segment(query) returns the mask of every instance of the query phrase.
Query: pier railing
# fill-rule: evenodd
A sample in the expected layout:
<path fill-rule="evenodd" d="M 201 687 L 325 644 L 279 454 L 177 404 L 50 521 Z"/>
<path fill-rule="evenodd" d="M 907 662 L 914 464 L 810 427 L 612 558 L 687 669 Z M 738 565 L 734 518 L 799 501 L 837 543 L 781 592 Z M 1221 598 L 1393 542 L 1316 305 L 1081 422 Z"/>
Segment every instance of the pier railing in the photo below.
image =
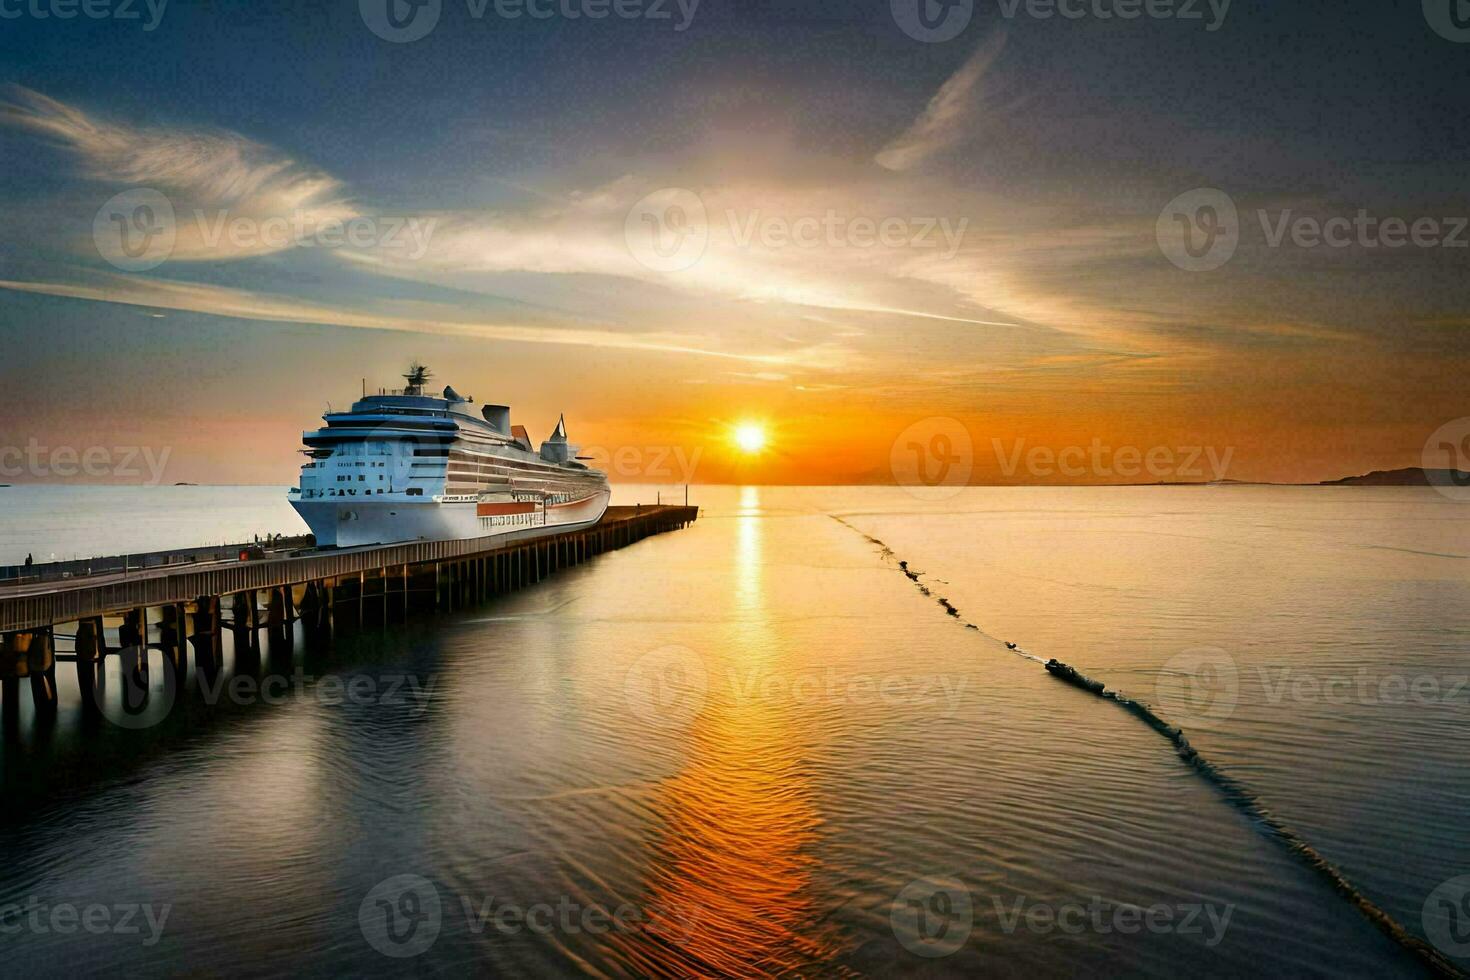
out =
<path fill-rule="evenodd" d="M 587 529 L 547 535 L 538 527 L 487 537 L 438 541 L 423 541 L 339 550 L 317 550 L 291 555 L 272 555 L 248 561 L 232 560 L 167 564 L 73 577 L 38 583 L 0 583 L 0 634 L 26 631 L 142 607 L 191 602 L 198 598 L 293 586 L 434 563 L 470 561 L 520 548 L 555 556 L 568 545 L 584 550 L 590 542 L 597 552 L 623 546 L 650 534 L 686 525 L 697 517 L 697 508 L 669 506 L 610 507 L 602 522 Z"/>
<path fill-rule="evenodd" d="M 246 543 L 217 545 L 134 554 L 96 557 L 36 563 L 30 566 L 18 565 L 0 566 L 0 588 L 21 584 L 58 581 L 212 562 L 238 561 L 241 550 L 263 548 L 268 552 L 285 554 L 315 545 L 314 538 L 308 534 Z"/>

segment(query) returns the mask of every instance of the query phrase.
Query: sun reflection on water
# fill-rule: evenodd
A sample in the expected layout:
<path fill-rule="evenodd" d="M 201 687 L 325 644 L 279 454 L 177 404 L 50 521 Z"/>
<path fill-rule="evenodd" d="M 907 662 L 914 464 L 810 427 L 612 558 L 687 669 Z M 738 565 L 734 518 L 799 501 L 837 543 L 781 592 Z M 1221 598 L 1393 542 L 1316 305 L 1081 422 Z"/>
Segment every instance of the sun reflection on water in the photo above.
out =
<path fill-rule="evenodd" d="M 636 972 L 652 975 L 712 975 L 773 976 L 807 972 L 830 961 L 842 946 L 839 930 L 824 922 L 815 901 L 812 877 L 819 864 L 812 853 L 824 823 L 811 786 L 799 716 L 788 704 L 761 695 L 759 679 L 777 669 L 781 648 L 765 613 L 768 600 L 761 572 L 765 531 L 758 487 L 741 489 L 735 550 L 734 621 L 720 632 L 722 648 L 706 652 L 710 676 L 708 699 L 683 736 L 687 751 L 684 767 L 657 787 L 651 801 L 664 826 L 651 851 L 645 882 L 648 928 L 625 942 L 622 951 Z"/>

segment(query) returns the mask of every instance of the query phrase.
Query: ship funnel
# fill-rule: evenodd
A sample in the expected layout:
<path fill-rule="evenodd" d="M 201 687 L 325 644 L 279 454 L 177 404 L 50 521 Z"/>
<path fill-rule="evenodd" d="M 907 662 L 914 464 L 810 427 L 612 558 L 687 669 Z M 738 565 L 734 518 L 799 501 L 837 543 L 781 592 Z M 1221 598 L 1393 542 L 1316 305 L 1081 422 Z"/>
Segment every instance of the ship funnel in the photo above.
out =
<path fill-rule="evenodd" d="M 484 405 L 482 409 L 482 417 L 498 432 L 507 436 L 511 436 L 510 407 L 503 405 Z"/>
<path fill-rule="evenodd" d="M 568 444 L 565 424 L 563 415 L 559 420 L 551 436 L 541 445 L 539 454 L 541 458 L 549 462 L 564 463 L 576 455 L 577 447 Z"/>

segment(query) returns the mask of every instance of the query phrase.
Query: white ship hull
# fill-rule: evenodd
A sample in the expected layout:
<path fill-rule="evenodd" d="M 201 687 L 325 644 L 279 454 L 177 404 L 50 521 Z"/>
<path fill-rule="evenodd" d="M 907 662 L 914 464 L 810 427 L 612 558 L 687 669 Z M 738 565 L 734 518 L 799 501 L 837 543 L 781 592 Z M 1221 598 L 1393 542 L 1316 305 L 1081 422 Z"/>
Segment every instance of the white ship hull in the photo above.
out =
<path fill-rule="evenodd" d="M 350 499 L 337 498 L 291 499 L 292 505 L 312 531 L 318 547 L 348 547 L 416 541 L 492 537 L 515 534 L 518 539 L 576 530 L 598 523 L 609 504 L 610 490 L 603 489 L 577 501 L 542 506 L 538 503 L 509 513 L 499 512 L 507 506 L 461 499 Z"/>
<path fill-rule="evenodd" d="M 404 376 L 411 384 L 402 391 L 365 394 L 346 412 L 327 411 L 323 427 L 303 433 L 304 456 L 299 485 L 290 492 L 289 501 L 312 531 L 318 546 L 343 548 L 418 541 L 492 538 L 498 536 L 524 538 L 579 529 L 597 523 L 611 498 L 605 473 L 585 466 L 568 440 L 564 420 L 559 419 L 551 436 L 536 449 L 524 426 L 511 424 L 507 405 L 477 406 L 447 385 L 440 396 L 425 393 L 428 370 L 416 364 Z"/>

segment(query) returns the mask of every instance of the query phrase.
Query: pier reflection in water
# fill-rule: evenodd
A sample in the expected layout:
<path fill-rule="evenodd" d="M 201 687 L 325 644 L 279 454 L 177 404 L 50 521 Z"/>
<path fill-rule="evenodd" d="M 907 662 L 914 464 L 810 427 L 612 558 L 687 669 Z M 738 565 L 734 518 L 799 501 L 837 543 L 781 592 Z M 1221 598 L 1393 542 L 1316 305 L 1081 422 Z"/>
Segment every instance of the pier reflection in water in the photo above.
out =
<path fill-rule="evenodd" d="M 686 530 L 640 542 L 483 605 L 342 641 L 330 650 L 262 657 L 260 677 L 299 670 L 313 680 L 278 699 L 200 706 L 138 732 L 107 724 L 84 742 L 71 719 L 59 718 L 50 744 L 6 747 L 8 832 L 0 843 L 0 903 L 146 904 L 170 909 L 160 937 L 23 930 L 4 938 L 10 965 L 32 976 L 72 975 L 90 970 L 261 975 L 447 973 L 643 975 L 989 974 L 1335 972 L 1411 975 L 1415 965 L 1190 773 L 1151 731 L 952 621 L 856 533 L 826 516 L 841 492 L 850 517 L 880 500 L 898 514 L 911 503 L 867 491 L 709 490 L 701 519 Z M 1013 913 L 1087 906 L 1098 899 L 1110 907 L 1203 904 L 1231 913 L 1222 934 L 1035 930 Z M 917 920 L 899 898 L 936 881 L 965 890 L 970 904 L 920 903 L 945 921 Z"/>

